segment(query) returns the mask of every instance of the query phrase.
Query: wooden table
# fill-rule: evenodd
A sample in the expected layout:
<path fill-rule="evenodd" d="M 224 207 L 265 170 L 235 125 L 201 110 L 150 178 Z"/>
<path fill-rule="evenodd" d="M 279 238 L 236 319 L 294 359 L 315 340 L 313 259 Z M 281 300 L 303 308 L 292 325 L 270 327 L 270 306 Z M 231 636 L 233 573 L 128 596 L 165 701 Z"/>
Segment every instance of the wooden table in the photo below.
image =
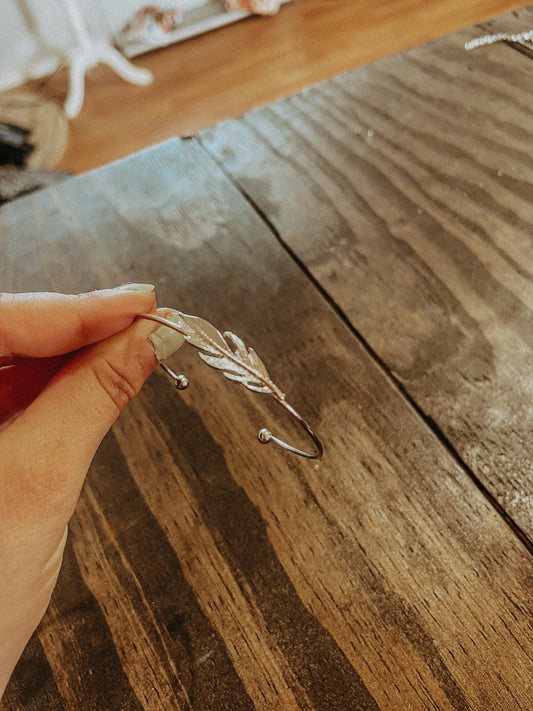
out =
<path fill-rule="evenodd" d="M 287 424 L 266 398 L 227 382 L 185 346 L 172 363 L 190 376 L 191 389 L 178 396 L 163 373 L 154 374 L 105 439 L 92 466 L 74 519 L 64 566 L 50 609 L 19 663 L 1 710 L 73 709 L 318 710 L 424 709 L 489 711 L 533 708 L 533 407 L 533 206 L 533 59 L 506 43 L 466 54 L 463 43 L 488 29 L 477 27 L 375 63 L 185 141 L 176 140 L 3 207 L 0 213 L 2 256 L 0 271 L 3 291 L 55 290 L 74 293 L 130 281 L 155 282 L 160 302 L 235 331 L 263 357 L 274 378 L 320 434 L 327 452 L 320 462 L 305 461 L 253 440 L 264 423 L 284 432 Z M 530 12 L 494 22 L 491 29 L 532 27 Z"/>

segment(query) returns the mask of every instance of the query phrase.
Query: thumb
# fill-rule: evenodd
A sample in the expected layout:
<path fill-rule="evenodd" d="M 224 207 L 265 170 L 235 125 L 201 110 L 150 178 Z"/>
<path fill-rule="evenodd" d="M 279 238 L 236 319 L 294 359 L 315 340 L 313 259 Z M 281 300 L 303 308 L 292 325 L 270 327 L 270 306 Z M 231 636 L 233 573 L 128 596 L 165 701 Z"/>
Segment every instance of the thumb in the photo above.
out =
<path fill-rule="evenodd" d="M 1 436 L 12 463 L 17 458 L 17 465 L 9 467 L 16 478 L 17 494 L 15 498 L 29 515 L 60 517 L 66 524 L 75 507 L 89 465 L 101 441 L 122 409 L 140 390 L 145 380 L 159 362 L 159 350 L 163 339 L 166 352 L 164 357 L 179 348 L 185 341 L 182 335 L 164 326 L 157 326 L 152 321 L 139 320 L 121 332 L 80 351 L 58 372 L 38 397 L 26 410 Z M 159 310 L 160 315 L 165 315 L 166 310 Z"/>

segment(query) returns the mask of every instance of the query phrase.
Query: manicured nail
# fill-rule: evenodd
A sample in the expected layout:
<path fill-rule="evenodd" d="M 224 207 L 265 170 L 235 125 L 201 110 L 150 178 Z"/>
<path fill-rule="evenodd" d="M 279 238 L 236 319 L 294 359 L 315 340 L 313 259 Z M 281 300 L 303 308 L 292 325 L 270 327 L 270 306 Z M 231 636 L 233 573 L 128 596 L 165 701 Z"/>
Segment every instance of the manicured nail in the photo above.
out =
<path fill-rule="evenodd" d="M 160 361 L 165 359 L 178 350 L 185 342 L 185 337 L 180 333 L 167 326 L 162 325 L 149 337 L 154 349 L 156 356 Z M 179 317 L 171 313 L 165 316 L 165 318 L 177 324 Z"/>
<path fill-rule="evenodd" d="M 150 293 L 155 291 L 155 286 L 151 284 L 131 283 L 132 284 L 127 284 L 116 287 L 115 286 L 115 290 L 133 291 L 140 292 L 146 292 Z"/>

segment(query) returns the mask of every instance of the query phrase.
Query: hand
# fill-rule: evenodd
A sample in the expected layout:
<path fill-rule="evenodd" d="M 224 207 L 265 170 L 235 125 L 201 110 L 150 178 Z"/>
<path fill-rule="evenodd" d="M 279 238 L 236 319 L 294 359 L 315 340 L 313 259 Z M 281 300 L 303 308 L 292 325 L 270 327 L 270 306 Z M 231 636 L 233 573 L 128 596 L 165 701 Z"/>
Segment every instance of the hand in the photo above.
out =
<path fill-rule="evenodd" d="M 181 335 L 146 320 L 133 321 L 137 314 L 155 310 L 155 291 L 147 285 L 130 285 L 125 287 L 76 296 L 53 294 L 0 294 L 0 698 L 19 657 L 46 610 L 60 569 L 69 520 L 75 508 L 89 465 L 100 442 L 122 409 L 137 393 L 158 362 L 158 347 L 163 336 L 167 352 L 183 344 Z"/>

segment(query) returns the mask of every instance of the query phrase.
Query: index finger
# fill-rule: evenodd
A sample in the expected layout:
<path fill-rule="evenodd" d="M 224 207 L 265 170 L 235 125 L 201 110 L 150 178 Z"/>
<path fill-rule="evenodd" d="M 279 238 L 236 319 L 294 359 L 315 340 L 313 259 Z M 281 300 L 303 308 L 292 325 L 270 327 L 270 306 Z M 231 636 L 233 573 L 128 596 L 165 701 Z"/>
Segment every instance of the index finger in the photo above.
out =
<path fill-rule="evenodd" d="M 46 357 L 64 354 L 109 337 L 130 325 L 137 314 L 151 311 L 155 306 L 155 289 L 152 285 L 136 284 L 77 295 L 70 295 L 42 292 L 23 294 L 0 294 L 0 363 L 4 364 L 16 357 Z"/>

